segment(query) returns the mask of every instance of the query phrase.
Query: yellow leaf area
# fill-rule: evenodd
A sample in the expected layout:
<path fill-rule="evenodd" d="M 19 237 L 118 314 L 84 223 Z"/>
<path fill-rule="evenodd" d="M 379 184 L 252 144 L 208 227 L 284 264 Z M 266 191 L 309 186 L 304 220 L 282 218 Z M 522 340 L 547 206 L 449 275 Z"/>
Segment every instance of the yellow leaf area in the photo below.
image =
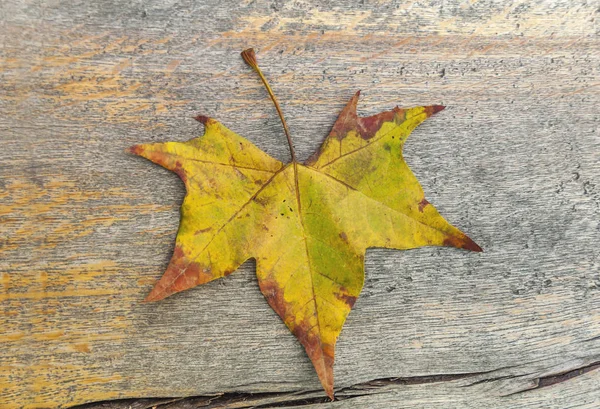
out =
<path fill-rule="evenodd" d="M 145 300 L 157 301 L 170 295 L 230 274 L 249 258 L 255 258 L 260 289 L 269 303 L 305 348 L 328 395 L 333 398 L 333 368 L 335 344 L 346 318 L 363 288 L 365 250 L 370 247 L 405 249 L 434 245 L 458 247 L 476 251 L 482 251 L 471 239 L 443 219 L 425 199 L 423 190 L 403 159 L 402 150 L 406 138 L 420 123 L 444 107 L 434 106 L 391 110 L 364 119 L 356 115 L 358 92 L 343 110 L 319 152 L 303 165 L 294 161 L 286 165 L 270 157 L 248 141 L 211 118 L 197 117 L 206 127 L 205 135 L 183 143 L 169 142 L 133 146 L 130 151 L 176 172 L 186 184 L 187 192 L 181 211 L 181 221 L 174 253 L 166 272 Z"/>

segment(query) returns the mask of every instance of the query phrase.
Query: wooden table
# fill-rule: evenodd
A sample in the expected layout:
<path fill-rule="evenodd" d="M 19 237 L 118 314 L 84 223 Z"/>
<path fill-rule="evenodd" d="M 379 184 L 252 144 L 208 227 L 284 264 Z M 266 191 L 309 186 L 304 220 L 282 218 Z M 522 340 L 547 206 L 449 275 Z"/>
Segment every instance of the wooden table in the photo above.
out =
<path fill-rule="evenodd" d="M 68 407 L 88 402 L 136 398 L 119 402 L 94 404 L 88 408 L 207 407 L 232 408 L 319 403 L 327 408 L 600 408 L 600 139 L 600 47 L 597 3 L 572 1 L 354 1 L 343 5 L 333 1 L 65 1 L 61 2 L 8 0 L 0 3 L 0 305 L 0 408 Z M 176 175 L 123 151 L 134 143 L 187 139 L 200 135 L 204 128 L 191 117 L 199 113 L 214 117 L 281 161 L 289 158 L 278 118 L 256 75 L 240 60 L 239 51 L 253 45 L 287 117 L 300 159 L 306 159 L 321 143 L 343 105 L 358 88 L 363 90 L 358 113 L 369 115 L 396 106 L 443 104 L 448 108 L 416 129 L 406 146 L 405 156 L 430 199 L 448 220 L 466 232 L 486 250 L 479 254 L 448 248 L 425 248 L 410 251 L 368 250 L 365 287 L 339 338 L 335 369 L 338 402 L 327 402 L 306 354 L 259 293 L 252 261 L 229 277 L 152 304 L 139 303 L 164 271 L 172 252 L 184 187 Z"/>

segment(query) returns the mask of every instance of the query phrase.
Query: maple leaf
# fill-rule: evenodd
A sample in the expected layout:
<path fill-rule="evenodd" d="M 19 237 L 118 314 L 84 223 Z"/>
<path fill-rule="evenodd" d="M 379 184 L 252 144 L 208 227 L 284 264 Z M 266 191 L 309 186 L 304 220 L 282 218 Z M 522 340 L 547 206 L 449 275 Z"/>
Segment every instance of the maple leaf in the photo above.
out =
<path fill-rule="evenodd" d="M 333 369 L 335 344 L 346 318 L 362 289 L 364 280 L 364 260 L 366 249 L 372 247 L 407 249 L 425 246 L 450 246 L 481 252 L 480 247 L 462 232 L 448 223 L 424 197 L 424 192 L 403 158 L 402 150 L 407 137 L 419 124 L 445 107 L 437 105 L 404 109 L 398 108 L 367 117 L 358 117 L 356 110 L 359 92 L 353 96 L 341 113 L 319 151 L 302 165 L 297 161 L 288 129 L 276 99 L 266 79 L 256 64 L 254 52 L 250 49 L 242 53 L 244 60 L 258 73 L 277 109 L 290 147 L 292 161 L 285 165 L 215 120 L 200 115 L 196 118 L 206 126 L 205 135 L 188 141 L 135 145 L 129 150 L 177 173 L 184 182 L 187 192 L 181 208 L 181 220 L 173 256 L 164 274 L 144 301 L 158 301 L 170 295 L 230 274 L 249 258 L 255 258 L 259 286 L 268 302 L 304 347 L 328 396 L 333 399 Z"/>

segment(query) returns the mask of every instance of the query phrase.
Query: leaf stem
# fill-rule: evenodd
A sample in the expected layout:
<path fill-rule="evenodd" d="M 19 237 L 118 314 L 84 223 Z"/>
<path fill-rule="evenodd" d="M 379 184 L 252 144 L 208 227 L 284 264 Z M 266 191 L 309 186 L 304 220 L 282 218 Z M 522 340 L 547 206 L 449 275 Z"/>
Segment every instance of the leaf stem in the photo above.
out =
<path fill-rule="evenodd" d="M 255 53 L 253 49 L 250 48 L 243 51 L 241 55 L 245 62 L 258 74 L 268 93 L 271 99 L 274 104 L 282 124 L 289 146 L 291 156 L 293 162 L 296 162 L 296 157 L 295 152 L 289 131 L 287 124 L 285 120 L 279 104 L 266 78 L 260 69 L 257 64 Z"/>

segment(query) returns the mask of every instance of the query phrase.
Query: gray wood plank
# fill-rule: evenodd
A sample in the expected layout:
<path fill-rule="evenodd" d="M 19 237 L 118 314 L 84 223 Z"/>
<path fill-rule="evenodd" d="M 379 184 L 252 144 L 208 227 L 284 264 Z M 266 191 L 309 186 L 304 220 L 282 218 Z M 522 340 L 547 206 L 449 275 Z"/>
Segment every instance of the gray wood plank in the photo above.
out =
<path fill-rule="evenodd" d="M 243 64 L 238 52 L 253 45 L 285 112 L 301 160 L 317 149 L 345 102 L 359 88 L 364 92 L 358 111 L 366 116 L 397 105 L 444 104 L 448 108 L 425 123 L 407 141 L 405 157 L 440 213 L 484 247 L 485 253 L 475 254 L 447 248 L 429 248 L 407 251 L 369 250 L 366 262 L 366 285 L 338 341 L 335 372 L 339 398 L 374 380 L 470 374 L 468 378 L 408 385 L 394 383 L 328 406 L 409 407 L 598 407 L 598 370 L 545 387 L 530 389 L 539 378 L 595 366 L 600 355 L 600 127 L 598 87 L 600 58 L 596 7 L 589 3 L 560 1 L 397 2 L 241 2 L 82 1 L 61 2 L 3 1 L 0 7 L 0 205 L 0 407 L 62 407 L 111 399 L 239 394 L 270 393 L 260 404 L 291 401 L 290 395 L 320 400 L 319 382 L 304 352 L 259 293 L 252 261 L 229 277 L 149 305 L 139 303 L 164 270 L 172 251 L 184 189 L 176 175 L 122 151 L 134 143 L 187 139 L 201 134 L 203 128 L 190 117 L 200 113 L 216 118 L 278 159 L 288 161 L 286 144 L 277 118 L 256 76 Z M 466 387 L 475 375 L 485 381 Z"/>

